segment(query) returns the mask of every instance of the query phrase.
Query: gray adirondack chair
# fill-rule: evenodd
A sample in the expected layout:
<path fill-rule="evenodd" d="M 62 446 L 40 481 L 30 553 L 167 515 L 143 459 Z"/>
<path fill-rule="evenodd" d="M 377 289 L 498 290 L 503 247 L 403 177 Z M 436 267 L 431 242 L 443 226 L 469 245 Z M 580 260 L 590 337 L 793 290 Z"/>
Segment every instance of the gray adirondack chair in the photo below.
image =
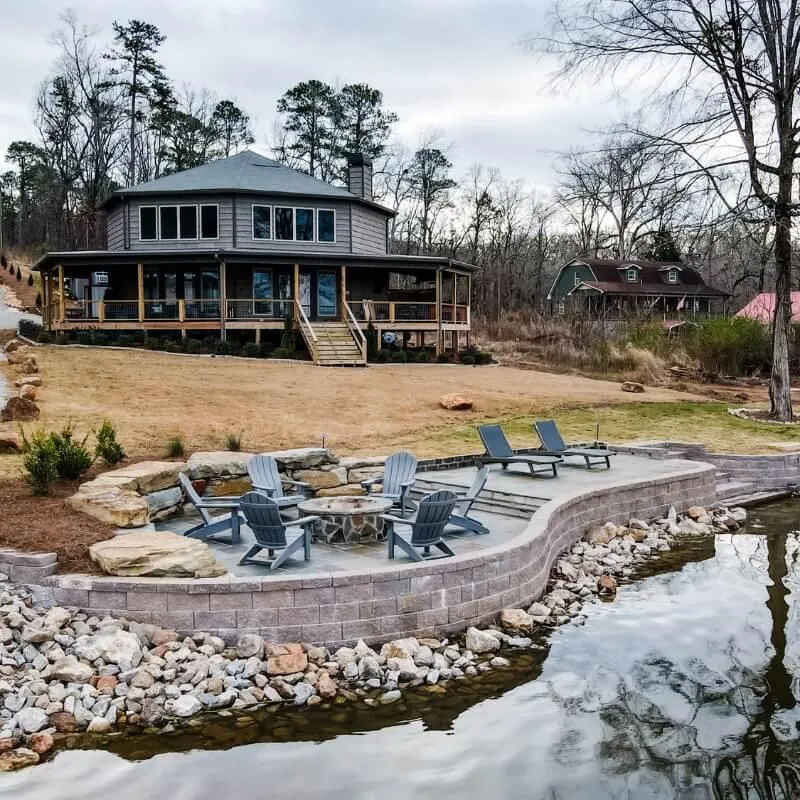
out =
<path fill-rule="evenodd" d="M 307 483 L 284 478 L 280 475 L 276 460 L 268 454 L 261 454 L 253 457 L 248 464 L 248 473 L 254 489 L 264 492 L 276 502 L 280 509 L 292 508 L 307 498 L 310 487 Z M 292 485 L 296 489 L 301 490 L 291 494 L 284 494 L 284 484 Z"/>
<path fill-rule="evenodd" d="M 388 457 L 385 463 L 383 476 L 378 477 L 361 482 L 361 486 L 369 493 L 392 500 L 394 506 L 399 506 L 401 516 L 405 516 L 406 509 L 413 511 L 415 504 L 408 496 L 409 490 L 414 485 L 417 462 L 416 455 L 406 451 L 399 451 Z M 381 485 L 379 491 L 372 491 L 377 485 Z"/>
<path fill-rule="evenodd" d="M 591 470 L 594 464 L 604 464 L 609 470 L 611 466 L 610 457 L 616 455 L 615 451 L 602 447 L 590 448 L 579 448 L 569 447 L 564 440 L 554 420 L 538 420 L 534 422 L 534 429 L 542 444 L 541 451 L 547 454 L 565 457 L 571 456 L 584 459 L 586 468 Z"/>
<path fill-rule="evenodd" d="M 442 490 L 421 497 L 415 518 L 406 518 L 384 515 L 384 519 L 387 524 L 387 539 L 390 559 L 394 559 L 396 546 L 400 548 L 415 561 L 420 561 L 455 556 L 455 552 L 443 541 L 443 534 L 457 501 L 456 495 L 452 491 Z M 397 525 L 410 527 L 411 536 L 404 536 L 395 529 Z M 442 555 L 431 555 L 431 547 L 441 550 Z"/>
<path fill-rule="evenodd" d="M 457 499 L 454 510 L 448 522 L 447 534 L 465 531 L 485 536 L 491 532 L 483 523 L 469 515 L 472 506 L 485 486 L 488 479 L 489 467 L 485 465 L 479 469 L 471 486 L 465 493 L 457 492 Z"/>
<path fill-rule="evenodd" d="M 240 532 L 240 525 L 243 519 L 239 512 L 240 497 L 232 497 L 201 498 L 195 490 L 189 477 L 183 473 L 179 473 L 180 485 L 189 502 L 194 505 L 201 517 L 202 523 L 186 531 L 184 535 L 188 537 L 204 540 L 229 530 L 231 531 L 231 544 L 237 544 L 241 541 Z M 208 512 L 218 510 L 227 512 L 223 515 L 214 517 Z"/>
<path fill-rule="evenodd" d="M 552 473 L 552 477 L 557 477 L 557 464 L 562 463 L 561 457 L 553 455 L 519 455 L 514 452 L 507 440 L 502 428 L 497 424 L 478 426 L 478 431 L 485 448 L 485 454 L 478 457 L 476 460 L 479 466 L 495 463 L 500 463 L 505 471 L 510 464 L 522 464 L 528 467 L 531 475 L 535 477 L 543 473 Z"/>
<path fill-rule="evenodd" d="M 311 551 L 312 525 L 320 517 L 310 516 L 288 522 L 282 519 L 279 506 L 274 500 L 259 492 L 250 492 L 241 497 L 241 509 L 246 521 L 256 540 L 240 560 L 239 565 L 249 564 L 267 566 L 272 570 L 277 569 L 299 549 L 303 548 L 305 561 L 311 561 Z M 255 558 L 263 549 L 268 551 L 269 560 Z M 276 557 L 276 551 L 283 551 Z"/>

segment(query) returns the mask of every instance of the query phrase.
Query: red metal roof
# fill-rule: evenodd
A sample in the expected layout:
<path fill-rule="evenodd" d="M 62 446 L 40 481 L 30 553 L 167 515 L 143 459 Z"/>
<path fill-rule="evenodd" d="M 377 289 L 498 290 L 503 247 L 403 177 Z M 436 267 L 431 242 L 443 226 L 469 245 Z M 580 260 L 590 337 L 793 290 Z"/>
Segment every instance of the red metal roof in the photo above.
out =
<path fill-rule="evenodd" d="M 770 324 L 774 315 L 775 303 L 775 293 L 761 293 L 752 300 L 739 311 L 735 315 L 758 320 L 766 324 Z M 791 293 L 792 319 L 793 322 L 800 322 L 800 291 Z"/>

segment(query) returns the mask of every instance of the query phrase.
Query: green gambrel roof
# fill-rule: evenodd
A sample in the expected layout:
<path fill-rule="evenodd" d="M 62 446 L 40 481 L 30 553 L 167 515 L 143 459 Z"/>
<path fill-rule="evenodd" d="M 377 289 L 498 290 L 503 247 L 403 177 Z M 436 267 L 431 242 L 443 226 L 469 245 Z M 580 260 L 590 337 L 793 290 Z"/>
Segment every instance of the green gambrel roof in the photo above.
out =
<path fill-rule="evenodd" d="M 156 194 L 236 192 L 292 195 L 361 202 L 379 208 L 389 214 L 393 213 L 342 188 L 312 177 L 252 151 L 247 150 L 233 156 L 213 161 L 201 166 L 116 191 L 109 199 L 112 203 L 124 196 Z"/>

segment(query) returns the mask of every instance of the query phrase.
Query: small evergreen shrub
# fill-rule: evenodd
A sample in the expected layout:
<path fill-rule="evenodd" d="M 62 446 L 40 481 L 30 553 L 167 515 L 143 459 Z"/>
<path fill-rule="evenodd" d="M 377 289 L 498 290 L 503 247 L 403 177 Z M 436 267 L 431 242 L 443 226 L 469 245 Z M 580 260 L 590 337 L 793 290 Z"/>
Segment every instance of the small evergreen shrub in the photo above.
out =
<path fill-rule="evenodd" d="M 266 341 L 262 341 L 259 346 L 259 353 L 262 358 L 268 358 L 272 356 L 275 350 L 274 345 L 270 342 Z"/>
<path fill-rule="evenodd" d="M 404 350 L 397 350 L 392 353 L 391 358 L 392 363 L 408 363 L 408 352 Z"/>
<path fill-rule="evenodd" d="M 437 363 L 442 364 L 446 364 L 451 363 L 452 360 L 449 354 L 445 353 L 441 353 L 436 356 Z"/>
<path fill-rule="evenodd" d="M 74 439 L 74 431 L 70 422 L 59 432 L 54 432 L 50 434 L 56 453 L 56 469 L 59 477 L 68 480 L 78 480 L 91 465 L 93 460 L 85 445 L 88 435 L 80 442 Z"/>
<path fill-rule="evenodd" d="M 182 352 L 182 348 L 179 343 L 170 339 L 166 339 L 163 344 L 162 350 L 169 353 L 173 353 Z"/>
<path fill-rule="evenodd" d="M 105 332 L 94 331 L 91 336 L 91 344 L 95 346 L 107 346 L 109 343 L 109 337 Z"/>
<path fill-rule="evenodd" d="M 492 363 L 492 359 L 491 354 L 485 351 L 477 350 L 475 356 L 476 364 L 481 365 L 486 365 Z"/>
<path fill-rule="evenodd" d="M 423 349 L 418 352 L 415 359 L 417 363 L 428 363 L 431 359 L 429 351 Z"/>
<path fill-rule="evenodd" d="M 204 352 L 204 348 L 203 344 L 200 340 L 196 339 L 189 339 L 186 344 L 186 352 L 190 354 L 199 354 Z"/>
<path fill-rule="evenodd" d="M 296 348 L 296 334 L 294 328 L 294 322 L 291 316 L 287 314 L 284 320 L 284 326 L 280 344 L 280 349 L 293 353 Z"/>
<path fill-rule="evenodd" d="M 78 331 L 76 334 L 76 340 L 78 344 L 83 345 L 92 345 L 92 336 L 91 332 L 87 331 Z"/>
<path fill-rule="evenodd" d="M 386 363 L 390 360 L 391 356 L 391 351 L 385 348 L 381 348 L 376 354 L 374 360 L 378 363 Z"/>
<path fill-rule="evenodd" d="M 170 457 L 184 457 L 186 453 L 186 447 L 185 442 L 182 436 L 178 434 L 169 439 L 167 443 L 167 455 Z"/>
<path fill-rule="evenodd" d="M 375 360 L 379 350 L 378 333 L 370 319 L 366 329 L 365 336 L 367 347 L 367 357 L 369 361 Z"/>
<path fill-rule="evenodd" d="M 470 354 L 466 354 L 461 357 L 460 361 L 464 365 L 475 365 L 476 359 L 474 355 Z"/>
<path fill-rule="evenodd" d="M 37 336 L 37 341 L 41 344 L 52 344 L 54 340 L 53 335 L 47 331 L 43 331 Z"/>
<path fill-rule="evenodd" d="M 131 334 L 120 333 L 118 337 L 116 344 L 121 347 L 133 347 L 135 343 L 134 338 Z"/>
<path fill-rule="evenodd" d="M 224 341 L 220 340 L 216 340 L 214 346 L 214 353 L 217 355 L 227 355 L 231 353 L 231 349 L 228 343 Z"/>
<path fill-rule="evenodd" d="M 64 333 L 58 333 L 55 337 L 55 344 L 63 346 L 69 344 L 70 340 L 68 335 Z"/>
<path fill-rule="evenodd" d="M 273 351 L 272 356 L 278 359 L 291 359 L 294 355 L 293 351 L 290 351 L 282 347 L 278 347 Z"/>
<path fill-rule="evenodd" d="M 109 466 L 114 466 L 125 458 L 125 452 L 121 445 L 117 442 L 117 432 L 111 420 L 105 419 L 98 430 L 95 433 L 96 438 L 95 457 L 101 459 Z"/>
<path fill-rule="evenodd" d="M 225 441 L 226 450 L 235 452 L 239 452 L 241 450 L 242 440 L 242 434 L 231 433 L 227 434 Z"/>
<path fill-rule="evenodd" d="M 34 279 L 32 273 L 30 273 L 27 280 L 27 285 L 30 286 L 34 286 Z"/>
<path fill-rule="evenodd" d="M 257 358 L 261 356 L 260 346 L 254 342 L 248 342 L 243 345 L 241 349 L 241 355 L 250 358 Z"/>
<path fill-rule="evenodd" d="M 49 494 L 50 487 L 58 479 L 58 471 L 57 467 L 58 457 L 55 445 L 51 435 L 47 434 L 42 427 L 33 432 L 29 440 L 25 435 L 24 430 L 21 429 L 23 444 L 23 466 L 25 473 L 25 479 L 31 488 L 33 494 L 42 496 Z"/>
<path fill-rule="evenodd" d="M 43 330 L 43 326 L 41 324 L 25 319 L 21 319 L 18 324 L 18 328 L 19 334 L 29 339 L 36 341 Z"/>

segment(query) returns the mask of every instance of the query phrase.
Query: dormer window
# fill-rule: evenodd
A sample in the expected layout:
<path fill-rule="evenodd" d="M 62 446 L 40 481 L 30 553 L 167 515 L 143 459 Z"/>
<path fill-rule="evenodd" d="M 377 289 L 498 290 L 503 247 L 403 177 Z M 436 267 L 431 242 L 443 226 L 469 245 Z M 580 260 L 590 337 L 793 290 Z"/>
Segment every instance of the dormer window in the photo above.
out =
<path fill-rule="evenodd" d="M 574 275 L 574 287 L 577 287 L 582 281 L 580 273 L 576 271 Z"/>
<path fill-rule="evenodd" d="M 638 282 L 638 269 L 627 269 L 627 282 Z"/>
<path fill-rule="evenodd" d="M 674 269 L 670 269 L 667 274 L 667 283 L 678 283 L 678 271 Z"/>

